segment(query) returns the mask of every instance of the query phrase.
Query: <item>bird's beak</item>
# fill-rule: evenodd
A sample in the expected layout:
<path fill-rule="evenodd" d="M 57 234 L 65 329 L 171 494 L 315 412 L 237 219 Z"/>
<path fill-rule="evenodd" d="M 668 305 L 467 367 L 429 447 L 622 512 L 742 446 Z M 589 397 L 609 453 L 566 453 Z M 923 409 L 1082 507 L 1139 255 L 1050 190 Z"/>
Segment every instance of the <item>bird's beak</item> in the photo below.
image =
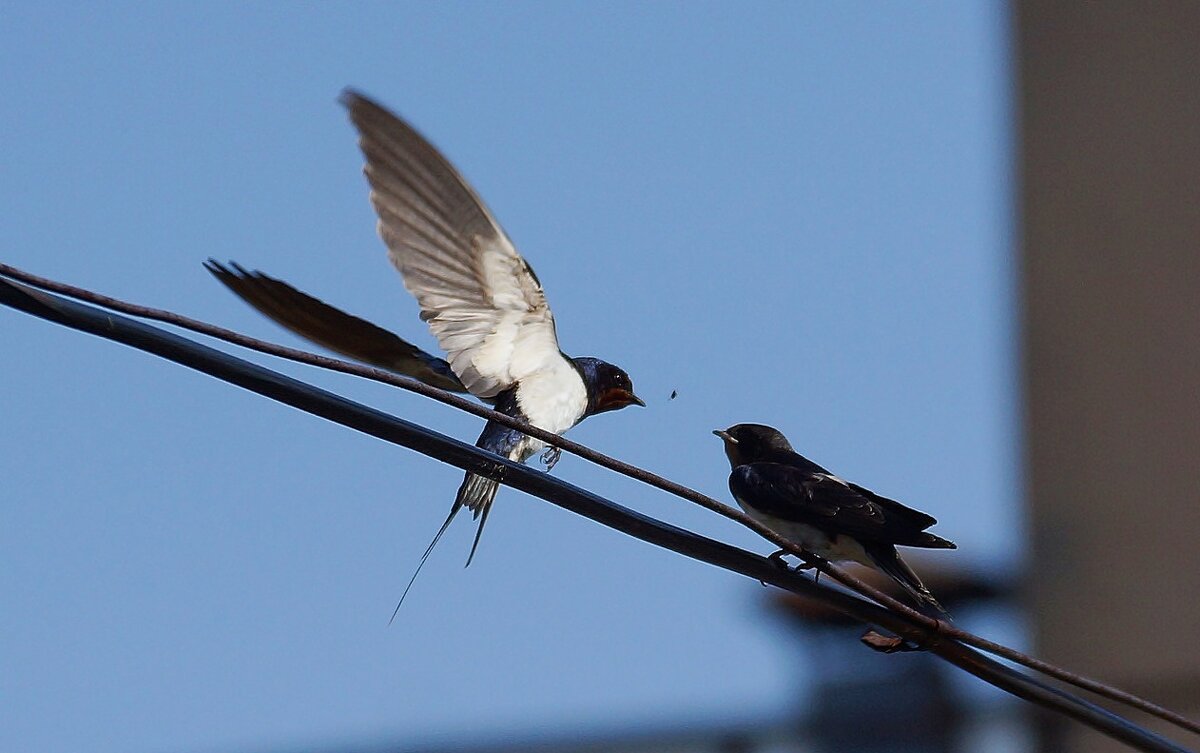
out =
<path fill-rule="evenodd" d="M 618 410 L 631 405 L 645 407 L 646 403 L 629 389 L 614 387 L 600 393 L 596 401 L 596 405 L 592 412 L 597 413 Z"/>
<path fill-rule="evenodd" d="M 726 442 L 734 445 L 738 444 L 738 440 L 724 430 L 714 430 L 712 433 Z"/>

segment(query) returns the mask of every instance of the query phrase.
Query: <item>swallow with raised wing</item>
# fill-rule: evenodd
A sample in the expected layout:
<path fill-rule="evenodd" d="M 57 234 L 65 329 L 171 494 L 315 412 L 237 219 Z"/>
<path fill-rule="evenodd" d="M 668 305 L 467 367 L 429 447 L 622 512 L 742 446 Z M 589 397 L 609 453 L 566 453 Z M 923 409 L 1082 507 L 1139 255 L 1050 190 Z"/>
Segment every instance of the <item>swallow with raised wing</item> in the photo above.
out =
<path fill-rule="evenodd" d="M 554 319 L 539 280 L 477 194 L 452 164 L 408 123 L 361 94 L 347 90 L 341 100 L 359 134 L 372 205 L 378 217 L 378 231 L 407 289 L 419 301 L 421 315 L 447 355 L 446 360 L 429 354 L 388 331 L 339 310 L 276 279 L 231 263 L 228 267 L 210 259 L 205 267 L 232 291 L 279 324 L 332 351 L 451 391 L 468 392 L 507 414 L 557 435 L 589 416 L 634 405 L 644 406 L 625 371 L 598 358 L 566 356 L 559 347 Z M 457 493 L 449 515 L 422 558 L 422 565 L 459 510 L 467 507 L 480 522 L 467 563 L 473 558 L 499 483 L 468 472 Z M 545 444 L 511 428 L 488 421 L 475 445 L 520 463 L 546 448 Z"/>
<path fill-rule="evenodd" d="M 831 561 L 853 561 L 878 569 L 892 578 L 920 603 L 945 611 L 899 554 L 896 545 L 941 549 L 957 549 L 955 544 L 925 530 L 936 523 L 935 518 L 838 477 L 794 451 L 784 434 L 769 426 L 746 423 L 713 432 L 722 439 L 731 467 L 729 484 L 732 495 L 749 516 L 815 556 Z M 771 556 L 778 560 L 784 552 L 780 551 Z"/>

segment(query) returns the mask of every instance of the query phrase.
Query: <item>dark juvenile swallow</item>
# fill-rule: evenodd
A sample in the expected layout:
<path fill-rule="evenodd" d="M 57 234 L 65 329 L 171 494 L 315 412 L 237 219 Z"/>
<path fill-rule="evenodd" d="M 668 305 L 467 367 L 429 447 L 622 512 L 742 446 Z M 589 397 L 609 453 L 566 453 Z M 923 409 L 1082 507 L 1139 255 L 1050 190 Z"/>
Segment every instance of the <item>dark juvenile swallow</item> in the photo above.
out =
<path fill-rule="evenodd" d="M 474 190 L 449 161 L 408 123 L 364 96 L 349 90 L 341 98 L 359 135 L 372 204 L 378 216 L 378 231 L 407 289 L 417 300 L 424 320 L 447 355 L 446 360 L 425 352 L 384 329 L 339 310 L 276 279 L 231 263 L 228 267 L 209 259 L 207 270 L 239 296 L 279 324 L 332 351 L 451 391 L 468 392 L 504 413 L 551 432 L 562 433 L 590 415 L 645 403 L 635 395 L 629 376 L 617 366 L 595 358 L 566 356 L 559 347 L 554 319 L 539 280 Z M 459 490 L 449 515 L 422 558 L 422 564 L 461 507 L 467 507 L 480 522 L 467 564 L 473 557 L 499 483 L 468 472 Z M 489 421 L 475 444 L 519 463 L 546 448 L 545 444 L 513 429 Z"/>
<path fill-rule="evenodd" d="M 756 424 L 739 424 L 713 433 L 721 438 L 732 469 L 728 482 L 733 496 L 746 514 L 814 555 L 830 561 L 852 561 L 874 567 L 889 575 L 920 603 L 945 611 L 895 549 L 897 545 L 955 550 L 956 545 L 925 530 L 937 522 L 933 517 L 842 479 L 795 452 L 783 434 L 772 427 Z M 782 551 L 771 556 L 778 559 Z"/>

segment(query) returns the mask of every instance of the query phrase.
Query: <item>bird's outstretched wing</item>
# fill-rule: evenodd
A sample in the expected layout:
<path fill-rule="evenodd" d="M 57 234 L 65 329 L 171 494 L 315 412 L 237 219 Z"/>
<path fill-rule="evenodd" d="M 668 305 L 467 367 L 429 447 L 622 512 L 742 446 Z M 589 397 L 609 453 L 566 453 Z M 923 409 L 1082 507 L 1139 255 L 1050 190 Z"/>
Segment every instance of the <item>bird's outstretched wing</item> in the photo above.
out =
<path fill-rule="evenodd" d="M 807 524 L 832 533 L 847 534 L 861 541 L 924 547 L 953 548 L 954 544 L 922 530 L 936 522 L 932 517 L 891 500 L 880 497 L 861 487 L 849 483 L 831 474 L 809 472 L 779 463 L 761 462 L 734 467 L 729 479 L 730 489 L 734 496 L 764 513 L 786 521 Z"/>
<path fill-rule="evenodd" d="M 488 399 L 530 374 L 540 371 L 563 357 L 558 346 L 553 317 L 537 277 L 471 187 L 443 155 L 407 123 L 368 98 L 347 90 L 341 99 L 360 135 L 359 143 L 366 160 L 364 171 L 371 187 L 371 200 L 379 218 L 379 233 L 408 290 L 418 299 L 424 318 L 447 355 L 451 367 L 472 394 Z"/>
<path fill-rule="evenodd" d="M 383 328 L 342 311 L 281 281 L 257 271 L 249 271 L 232 262 L 226 266 L 210 258 L 205 264 L 206 269 L 219 281 L 249 304 L 282 326 L 331 351 L 370 365 L 417 379 L 433 386 L 453 392 L 463 392 L 467 390 L 445 361 L 424 351 Z"/>

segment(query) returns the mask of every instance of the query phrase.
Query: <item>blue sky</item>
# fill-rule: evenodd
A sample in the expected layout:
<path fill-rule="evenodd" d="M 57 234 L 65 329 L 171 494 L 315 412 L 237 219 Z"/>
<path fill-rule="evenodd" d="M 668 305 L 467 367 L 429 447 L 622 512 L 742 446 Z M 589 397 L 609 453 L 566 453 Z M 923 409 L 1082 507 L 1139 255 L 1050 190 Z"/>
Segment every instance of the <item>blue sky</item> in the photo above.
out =
<path fill-rule="evenodd" d="M 711 429 L 753 419 L 781 427 L 801 451 L 840 474 L 934 514 L 960 549 L 935 561 L 975 569 L 1011 569 L 1020 557 L 1007 8 L 993 2 L 952 4 L 606 4 L 274 5 L 264 4 L 8 5 L 1 29 L 0 260 L 42 274 L 296 345 L 296 341 L 225 292 L 199 266 L 209 255 L 258 268 L 434 348 L 376 236 L 353 132 L 335 98 L 351 84 L 408 116 L 472 181 L 544 282 L 567 353 L 600 356 L 625 366 L 650 408 L 597 416 L 571 437 L 725 499 L 726 465 Z M 127 751 L 272 750 L 324 742 L 490 735 L 501 731 L 768 714 L 796 701 L 796 663 L 756 584 L 633 541 L 511 490 L 502 491 L 474 566 L 462 570 L 473 529 L 462 521 L 443 539 L 394 626 L 386 620 L 416 560 L 445 514 L 461 475 L 455 469 L 343 429 L 137 352 L 0 309 L 5 358 L 0 395 L 0 594 L 6 618 L 0 652 L 0 750 Z M 764 553 L 772 547 L 734 524 L 566 456 L 554 473 L 648 513 Z M 272 361 L 270 365 L 469 441 L 480 421 L 410 394 Z"/>

